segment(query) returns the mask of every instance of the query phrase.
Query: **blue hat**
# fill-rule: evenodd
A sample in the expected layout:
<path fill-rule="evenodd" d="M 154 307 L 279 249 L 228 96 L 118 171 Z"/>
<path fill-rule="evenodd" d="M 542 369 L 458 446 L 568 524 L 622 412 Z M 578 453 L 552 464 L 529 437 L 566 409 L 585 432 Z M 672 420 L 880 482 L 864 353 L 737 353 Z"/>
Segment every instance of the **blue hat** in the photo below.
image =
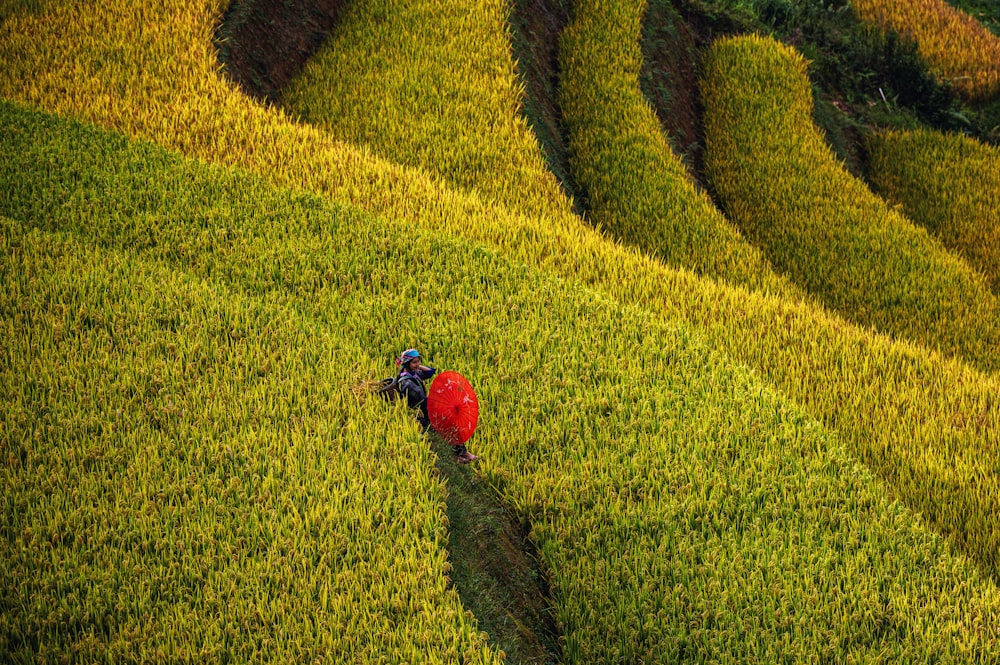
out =
<path fill-rule="evenodd" d="M 397 365 L 404 365 L 413 360 L 420 358 L 419 352 L 415 349 L 408 349 L 402 353 L 397 361 Z"/>

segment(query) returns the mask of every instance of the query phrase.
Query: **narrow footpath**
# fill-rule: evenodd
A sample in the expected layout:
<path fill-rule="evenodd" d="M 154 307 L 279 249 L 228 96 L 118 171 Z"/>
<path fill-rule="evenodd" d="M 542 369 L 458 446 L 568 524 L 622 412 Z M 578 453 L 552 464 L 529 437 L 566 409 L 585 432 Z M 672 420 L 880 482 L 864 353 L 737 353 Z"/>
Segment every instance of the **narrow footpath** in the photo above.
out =
<path fill-rule="evenodd" d="M 433 434 L 428 438 L 437 455 L 436 466 L 448 489 L 450 583 L 457 591 L 465 608 L 475 615 L 480 629 L 489 635 L 489 643 L 506 654 L 508 664 L 555 664 L 563 661 L 559 630 L 553 617 L 546 579 L 528 535 L 531 528 L 509 513 L 497 499 L 492 488 L 476 474 L 474 468 L 458 464 L 449 445 Z M 351 0 L 231 0 L 214 37 L 224 71 L 245 93 L 264 102 L 280 104 L 281 89 L 298 74 L 327 38 Z M 557 102 L 558 36 L 568 19 L 569 0 L 517 0 L 513 9 L 514 55 L 527 70 L 521 73 L 529 80 L 529 121 L 539 136 L 549 162 L 572 194 L 569 183 L 565 142 Z"/>
<path fill-rule="evenodd" d="M 528 528 L 523 525 L 498 502 L 492 488 L 476 474 L 473 466 L 457 464 L 450 446 L 432 434 L 429 439 L 437 455 L 436 466 L 448 488 L 447 513 L 450 522 L 449 561 L 452 566 L 451 583 L 458 593 L 465 608 L 476 616 L 480 629 L 488 634 L 490 643 L 506 653 L 508 664 L 555 664 L 562 661 L 558 629 L 552 613 L 545 576 L 538 563 L 535 550 L 527 536 Z"/>

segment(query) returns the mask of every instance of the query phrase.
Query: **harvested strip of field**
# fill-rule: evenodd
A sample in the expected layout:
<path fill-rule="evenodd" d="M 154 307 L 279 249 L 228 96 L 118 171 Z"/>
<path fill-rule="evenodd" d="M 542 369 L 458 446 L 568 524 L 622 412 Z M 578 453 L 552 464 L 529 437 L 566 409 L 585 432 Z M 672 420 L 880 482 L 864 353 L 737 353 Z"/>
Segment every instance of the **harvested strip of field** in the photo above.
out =
<path fill-rule="evenodd" d="M 438 436 L 430 435 L 429 439 L 438 456 L 437 468 L 447 486 L 448 543 L 451 585 L 457 591 L 466 609 L 474 614 L 481 630 L 488 633 L 490 644 L 505 652 L 508 662 L 529 665 L 551 665 L 562 662 L 560 636 L 554 617 L 554 607 L 548 587 L 548 576 L 530 539 L 530 525 L 501 503 L 493 487 L 477 471 L 474 466 L 456 463 L 453 449 Z"/>
<path fill-rule="evenodd" d="M 960 135 L 921 130 L 910 132 L 887 132 L 874 136 L 869 143 L 871 179 L 883 198 L 900 205 L 907 216 L 926 227 L 947 246 L 958 252 L 986 275 L 995 293 L 1000 294 L 1000 149 Z"/>
<path fill-rule="evenodd" d="M 24 220 L 3 235 L 14 273 L 26 275 L 6 302 L 45 302 L 62 300 L 64 354 L 25 344 L 17 362 L 43 364 L 50 358 L 57 378 L 82 349 L 99 357 L 108 345 L 77 322 L 94 299 L 112 330 L 164 325 L 174 337 L 195 325 L 210 338 L 233 337 L 232 349 L 214 354 L 242 381 L 204 380 L 205 402 L 179 378 L 156 396 L 189 412 L 163 414 L 159 445 L 174 456 L 136 456 L 130 469 L 140 479 L 148 465 L 200 459 L 202 438 L 181 436 L 184 418 L 209 420 L 230 436 L 256 417 L 279 430 L 270 449 L 246 436 L 247 458 L 233 460 L 234 474 L 269 463 L 288 492 L 311 492 L 344 455 L 344 473 L 367 488 L 370 476 L 400 483 L 415 495 L 393 494 L 375 509 L 368 494 L 332 507 L 275 556 L 276 566 L 295 559 L 312 535 L 352 526 L 333 523 L 338 506 L 391 532 L 424 493 L 397 472 L 423 477 L 430 452 L 398 412 L 352 407 L 346 387 L 374 365 L 354 347 L 390 350 L 416 339 L 432 361 L 441 357 L 468 371 L 488 408 L 477 439 L 484 474 L 533 525 L 533 538 L 552 573 L 552 586 L 570 662 L 708 659 L 724 662 L 793 659 L 865 660 L 887 654 L 909 661 L 990 662 L 1000 620 L 1000 590 L 885 493 L 882 485 L 846 455 L 835 437 L 747 371 L 704 346 L 691 332 L 478 246 L 411 228 L 404 222 L 338 208 L 319 198 L 273 190 L 259 178 L 183 160 L 152 147 L 5 107 L 3 149 L 15 161 L 1 172 L 9 211 Z M 326 559 L 306 559 L 290 571 L 303 580 L 329 564 L 359 595 L 369 592 L 363 556 L 349 571 Z M 204 321 L 197 302 L 159 297 L 152 285 L 173 275 L 209 290 Z M 370 620 L 349 623 L 353 635 L 364 635 L 372 622 L 390 622 L 377 637 L 400 636 L 394 606 L 374 605 Z M 423 638 L 428 653 L 454 663 L 462 649 L 432 623 Z M 399 467 L 365 469 L 366 455 L 392 431 L 379 463 L 406 448 Z M 81 507 L 121 478 L 102 475 L 65 505 Z M 52 554 L 44 540 L 19 550 L 24 567 L 43 566 Z M 37 464 L 17 468 L 16 480 L 59 482 L 63 468 L 38 476 Z M 63 412 L 43 390 L 32 405 L 43 423 Z M 28 449 L 63 441 L 60 428 L 41 427 Z M 156 272 L 144 280 L 140 269 L 100 272 L 123 256 Z M 294 502 L 275 506 L 275 519 L 313 515 Z M 184 577 L 162 588 L 165 604 L 195 583 Z M 410 651 L 361 652 L 360 660 L 406 659 Z M 275 621 L 264 634 L 295 634 L 309 627 Z M 191 511 L 211 502 L 209 487 L 181 504 Z M 417 298 L 425 305 L 419 322 L 398 315 Z M 145 343 L 118 349 L 144 367 Z M 177 534 L 196 564 L 204 551 L 188 545 L 195 528 Z M 169 569 L 179 546 L 149 554 Z M 116 388 L 99 374 L 80 369 L 84 383 Z M 80 412 L 102 414 L 104 400 L 80 400 Z M 281 584 L 255 597 L 261 602 L 283 598 Z M 168 362 L 173 351 L 154 335 L 149 342 Z M 257 346 L 278 358 L 265 366 L 252 350 Z M 59 245 L 46 253 L 25 240 L 39 239 Z M 47 587 L 35 597 L 43 607 L 58 590 Z M 133 282 L 146 294 L 127 309 Z M 126 566 L 116 571 L 125 581 L 144 574 Z M 234 644 L 251 646 L 259 632 L 247 631 Z M 156 655 L 122 650 L 127 658 L 155 661 Z M 185 649 L 191 633 L 179 629 L 175 637 Z M 149 528 L 160 528 L 166 517 L 150 516 Z M 312 433 L 344 436 L 325 443 Z M 517 355 L 518 366 L 494 362 Z M 14 374 L 0 385 L 21 387 Z M 302 451 L 283 457 L 283 444 Z M 353 544 L 368 554 L 368 538 Z M 417 551 L 414 570 L 427 566 Z M 385 268 L 409 265 L 407 275 Z M 309 412 L 316 401 L 331 408 Z M 466 661 L 488 656 L 476 649 Z M 16 501 L 23 489 L 3 493 Z"/>
<path fill-rule="evenodd" d="M 686 169 L 662 133 L 656 115 L 641 93 L 638 77 L 642 62 L 639 40 L 645 1 L 621 0 L 606 2 L 583 0 L 575 5 L 574 17 L 561 38 L 561 103 L 570 143 L 570 164 L 575 182 L 585 192 L 591 221 L 623 240 L 672 265 L 688 268 L 699 274 L 756 289 L 794 297 L 802 294 L 795 286 L 774 273 L 764 256 L 741 236 L 739 231 L 717 210 L 706 193 L 696 188 Z"/>
<path fill-rule="evenodd" d="M 178 2 L 147 4 L 139 17 L 128 2 L 112 0 L 98 5 L 52 5 L 44 17 L 20 13 L 0 25 L 0 55 L 8 66 L 0 69 L 0 94 L 83 118 L 144 137 L 210 163 L 245 166 L 270 183 L 321 193 L 330 200 L 351 203 L 401 224 L 397 232 L 405 236 L 415 229 L 483 245 L 515 261 L 594 289 L 605 297 L 644 309 L 664 325 L 689 325 L 705 338 L 709 347 L 757 371 L 838 434 L 852 454 L 866 462 L 893 492 L 994 576 L 1000 566 L 1000 488 L 995 441 L 1000 440 L 999 386 L 996 379 L 915 345 L 893 341 L 850 324 L 823 309 L 724 286 L 663 265 L 633 250 L 607 241 L 571 215 L 521 215 L 445 187 L 420 172 L 377 159 L 364 150 L 337 141 L 312 127 L 292 124 L 280 111 L 260 108 L 221 80 L 210 44 L 215 5 L 191 7 Z M 141 17 L 157 25 L 188 26 L 183 30 L 151 31 L 136 23 Z M 107 51 L 119 54 L 115 67 L 101 66 Z M 38 167 L 30 157 L 23 168 L 30 174 Z M 388 343 L 379 353 L 399 352 Z M 181 100 L 176 93 L 179 85 L 187 93 Z M 16 205 L 9 193 L 4 205 Z"/>
<path fill-rule="evenodd" d="M 961 357 L 988 371 L 1000 370 L 1000 306 L 981 275 L 869 190 L 866 185 L 849 174 L 833 154 L 812 122 L 812 97 L 804 59 L 797 52 L 769 38 L 756 36 L 719 40 L 708 54 L 703 85 L 707 174 L 727 213 L 782 271 L 829 306 L 864 325 Z"/>
<path fill-rule="evenodd" d="M 1000 91 L 1000 38 L 990 32 L 976 18 L 942 0 L 852 0 L 851 4 L 862 19 L 883 29 L 895 31 L 915 40 L 920 53 L 941 80 L 949 83 L 968 100 L 982 101 L 994 98 Z"/>

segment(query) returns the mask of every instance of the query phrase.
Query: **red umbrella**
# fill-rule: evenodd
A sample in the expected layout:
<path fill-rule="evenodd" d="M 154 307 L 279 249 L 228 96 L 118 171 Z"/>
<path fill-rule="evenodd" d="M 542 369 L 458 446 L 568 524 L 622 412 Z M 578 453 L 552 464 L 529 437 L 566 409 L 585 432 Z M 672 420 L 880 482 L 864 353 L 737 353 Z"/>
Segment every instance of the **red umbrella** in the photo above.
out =
<path fill-rule="evenodd" d="M 472 436 L 478 423 L 478 400 L 473 388 L 463 376 L 454 371 L 445 371 L 436 378 L 431 385 L 427 398 L 428 416 L 435 431 L 442 435 L 450 444 L 455 446 L 463 444 Z"/>

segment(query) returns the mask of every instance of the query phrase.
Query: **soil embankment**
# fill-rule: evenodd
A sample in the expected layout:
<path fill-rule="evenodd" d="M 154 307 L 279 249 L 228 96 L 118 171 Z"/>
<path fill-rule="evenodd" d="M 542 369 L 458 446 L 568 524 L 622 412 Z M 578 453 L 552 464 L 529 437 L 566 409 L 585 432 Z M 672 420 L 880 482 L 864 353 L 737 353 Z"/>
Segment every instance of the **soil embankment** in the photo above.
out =
<path fill-rule="evenodd" d="M 258 99 L 276 102 L 280 97 L 281 90 L 304 66 L 309 59 L 320 47 L 335 26 L 348 0 L 304 0 L 297 2 L 274 0 L 234 0 L 225 13 L 215 35 L 215 43 L 226 72 L 246 94 Z"/>
<path fill-rule="evenodd" d="M 512 0 L 510 20 L 512 39 L 512 55 L 516 62 L 526 90 L 523 112 L 540 145 L 550 170 L 561 183 L 565 192 L 574 202 L 575 210 L 579 215 L 582 203 L 573 181 L 568 162 L 568 143 L 559 104 L 559 41 L 561 33 L 569 21 L 572 3 L 568 0 Z"/>

